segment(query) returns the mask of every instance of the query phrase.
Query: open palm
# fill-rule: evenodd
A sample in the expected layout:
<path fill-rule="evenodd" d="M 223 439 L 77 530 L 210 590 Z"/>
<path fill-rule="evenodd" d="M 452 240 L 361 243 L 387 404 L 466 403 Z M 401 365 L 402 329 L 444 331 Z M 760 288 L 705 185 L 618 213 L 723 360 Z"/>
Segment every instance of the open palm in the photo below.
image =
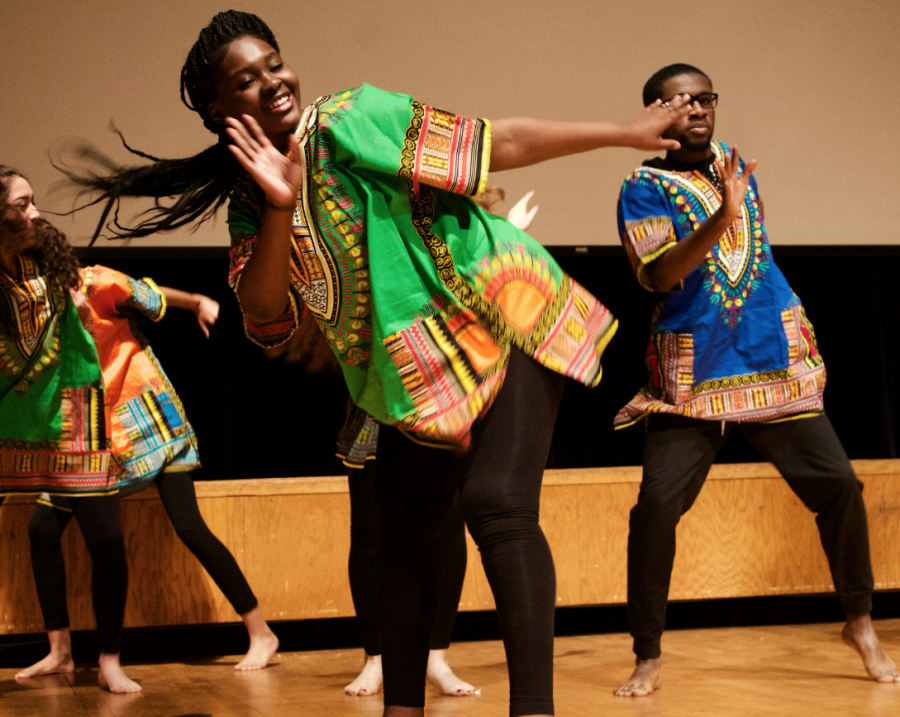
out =
<path fill-rule="evenodd" d="M 256 120 L 247 115 L 242 115 L 240 120 L 233 118 L 227 118 L 227 132 L 233 143 L 228 147 L 238 161 L 265 193 L 269 203 L 277 208 L 288 209 L 293 207 L 305 177 L 305 160 L 297 139 L 292 133 L 289 137 L 288 154 L 282 154 L 265 135 Z"/>

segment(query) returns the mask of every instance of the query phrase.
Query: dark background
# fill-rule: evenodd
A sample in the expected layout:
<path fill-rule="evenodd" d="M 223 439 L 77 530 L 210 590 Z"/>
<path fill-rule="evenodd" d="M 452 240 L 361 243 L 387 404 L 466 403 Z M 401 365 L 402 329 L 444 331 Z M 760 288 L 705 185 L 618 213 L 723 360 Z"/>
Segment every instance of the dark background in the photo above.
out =
<path fill-rule="evenodd" d="M 306 376 L 299 368 L 266 357 L 244 336 L 236 301 L 227 285 L 227 249 L 99 247 L 83 252 L 84 263 L 101 263 L 138 277 L 150 276 L 160 284 L 209 295 L 221 303 L 220 320 L 206 341 L 190 313 L 173 310 L 157 325 L 144 320 L 142 326 L 183 401 L 198 434 L 204 467 L 195 477 L 204 480 L 345 474 L 345 469 L 333 455 L 334 440 L 343 421 L 346 393 L 341 375 Z M 900 266 L 900 247 L 803 247 L 774 247 L 774 258 L 805 305 L 828 368 L 827 410 L 852 459 L 896 458 L 895 419 L 897 396 L 894 375 L 897 353 L 897 271 Z M 564 248 L 550 248 L 563 268 L 607 304 L 620 321 L 619 331 L 604 356 L 604 379 L 595 390 L 567 381 L 549 465 L 561 468 L 630 465 L 641 463 L 642 429 L 638 426 L 614 433 L 611 419 L 647 379 L 642 357 L 655 297 L 639 288 L 619 247 Z M 843 621 L 840 602 L 832 596 L 772 596 L 670 604 L 666 629 Z M 123 657 L 128 661 L 167 660 L 245 652 L 247 637 L 242 625 L 211 625 L 128 630 Z M 275 623 L 284 651 L 362 646 L 355 617 Z M 558 636 L 627 631 L 625 605 L 558 609 L 556 627 Z M 0 636 L 0 667 L 26 666 L 48 652 L 44 635 Z M 500 639 L 494 612 L 469 612 L 458 615 L 453 641 Z M 718 462 L 759 461 L 759 457 L 738 432 L 733 432 Z M 79 663 L 98 659 L 94 632 L 73 633 L 73 653 Z M 873 618 L 900 617 L 900 592 L 875 594 Z"/>
<path fill-rule="evenodd" d="M 83 252 L 84 263 L 102 263 L 137 277 L 149 276 L 162 285 L 209 295 L 221 303 L 220 320 L 206 341 L 189 312 L 171 310 L 160 323 L 142 322 L 146 334 L 182 400 L 199 437 L 203 468 L 196 477 L 203 480 L 334 475 L 346 473 L 332 452 L 343 419 L 347 394 L 340 374 L 306 375 L 296 366 L 269 359 L 244 336 L 237 303 L 227 284 L 227 249 L 97 247 Z M 803 247 L 774 247 L 775 260 L 806 307 L 828 369 L 826 408 L 851 458 L 896 458 L 895 418 L 897 393 L 894 376 L 897 354 L 898 304 L 897 275 L 900 247 Z M 550 250 L 565 270 L 592 292 L 618 316 L 621 327 L 603 357 L 604 379 L 595 390 L 567 381 L 548 467 L 562 468 L 640 465 L 643 429 L 639 425 L 614 433 L 611 419 L 647 380 L 643 357 L 652 308 L 658 298 L 639 288 L 619 247 L 555 247 Z M 761 460 L 739 433 L 735 431 L 719 456 L 719 462 L 744 462 Z"/>

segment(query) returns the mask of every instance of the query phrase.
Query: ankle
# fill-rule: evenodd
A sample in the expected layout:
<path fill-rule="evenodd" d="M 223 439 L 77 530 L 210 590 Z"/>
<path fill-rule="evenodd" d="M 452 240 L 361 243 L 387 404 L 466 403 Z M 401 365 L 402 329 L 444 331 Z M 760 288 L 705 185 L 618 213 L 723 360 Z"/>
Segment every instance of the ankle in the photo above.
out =
<path fill-rule="evenodd" d="M 120 668 L 120 653 L 107 653 L 101 652 L 98 659 L 98 662 L 101 668 L 108 667 L 113 667 Z"/>

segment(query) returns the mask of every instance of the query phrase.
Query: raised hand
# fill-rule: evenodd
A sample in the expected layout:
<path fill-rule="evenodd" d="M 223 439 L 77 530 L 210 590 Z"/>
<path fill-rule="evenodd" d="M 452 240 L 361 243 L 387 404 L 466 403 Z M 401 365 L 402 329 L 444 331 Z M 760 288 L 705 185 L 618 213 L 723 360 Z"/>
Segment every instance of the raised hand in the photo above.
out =
<path fill-rule="evenodd" d="M 680 148 L 680 143 L 673 139 L 664 139 L 661 135 L 673 124 L 690 113 L 691 108 L 689 95 L 679 95 L 664 104 L 661 99 L 655 101 L 624 125 L 623 145 L 637 149 L 650 151 L 665 150 L 676 150 Z"/>
<path fill-rule="evenodd" d="M 242 115 L 240 120 L 233 118 L 226 118 L 227 127 L 226 131 L 234 144 L 229 145 L 229 149 L 241 165 L 252 177 L 265 193 L 269 204 L 278 209 L 292 209 L 306 174 L 305 159 L 294 134 L 290 135 L 287 156 L 276 149 L 265 135 L 256 120 L 248 115 Z"/>
<path fill-rule="evenodd" d="M 740 213 L 741 207 L 745 201 L 746 193 L 750 185 L 750 177 L 757 165 L 757 160 L 752 160 L 744 165 L 743 171 L 739 173 L 739 156 L 737 147 L 733 147 L 730 155 L 726 155 L 724 162 L 715 161 L 715 165 L 720 176 L 723 192 L 722 205 L 720 209 L 728 220 L 734 220 Z"/>
<path fill-rule="evenodd" d="M 532 198 L 535 190 L 531 190 L 522 197 L 510 210 L 507 217 L 510 222 L 519 229 L 526 232 L 530 227 L 538 210 L 537 205 L 529 209 L 527 204 Z"/>
<path fill-rule="evenodd" d="M 86 326 L 89 321 L 91 311 L 88 298 L 78 290 L 70 288 L 69 290 L 69 294 L 75 306 L 82 324 Z"/>

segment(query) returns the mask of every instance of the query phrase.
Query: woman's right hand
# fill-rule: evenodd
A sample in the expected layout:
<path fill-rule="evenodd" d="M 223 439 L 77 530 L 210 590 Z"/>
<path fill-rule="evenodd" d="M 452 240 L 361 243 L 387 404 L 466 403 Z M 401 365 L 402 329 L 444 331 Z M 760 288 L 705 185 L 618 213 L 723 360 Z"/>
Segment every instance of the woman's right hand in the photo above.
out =
<path fill-rule="evenodd" d="M 229 145 L 229 149 L 241 165 L 251 176 L 265 193 L 269 204 L 277 209 L 292 210 L 306 174 L 305 158 L 300 149 L 298 140 L 292 133 L 289 137 L 287 155 L 281 153 L 265 135 L 256 120 L 248 115 L 242 115 L 240 120 L 230 117 L 226 119 L 227 127 L 226 132 L 234 144 Z"/>

